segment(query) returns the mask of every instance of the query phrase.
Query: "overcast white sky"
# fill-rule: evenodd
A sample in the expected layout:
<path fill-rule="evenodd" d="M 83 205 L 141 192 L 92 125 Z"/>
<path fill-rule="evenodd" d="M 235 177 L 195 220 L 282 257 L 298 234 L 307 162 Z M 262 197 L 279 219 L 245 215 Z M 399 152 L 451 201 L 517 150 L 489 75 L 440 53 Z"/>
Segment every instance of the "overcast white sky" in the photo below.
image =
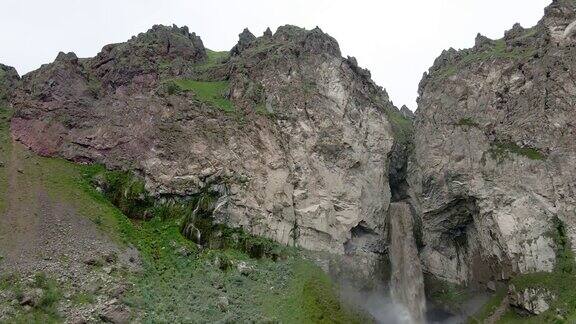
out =
<path fill-rule="evenodd" d="M 278 26 L 286 24 L 298 25 L 309 29 L 318 26 L 338 40 L 344 55 L 356 56 L 360 66 L 370 69 L 375 82 L 386 88 L 396 106 L 404 104 L 415 110 L 418 84 L 422 76 L 442 50 L 450 47 L 459 48 L 471 47 L 478 32 L 492 38 L 500 38 L 516 21 L 529 28 L 543 16 L 543 10 L 552 0 L 357 0 L 353 1 L 331 0 L 244 0 L 240 1 L 224 0 L 174 0 L 170 1 L 148 0 L 2 0 L 2 17 L 0 24 L 0 62 L 17 68 L 21 75 L 38 68 L 42 64 L 53 61 L 59 51 L 72 51 L 81 57 L 94 56 L 105 44 L 125 41 L 132 35 L 145 31 L 155 23 L 185 25 L 202 37 L 206 47 L 216 50 L 228 50 L 236 43 L 238 34 L 247 26 L 257 37 L 269 26 L 274 31 Z"/>

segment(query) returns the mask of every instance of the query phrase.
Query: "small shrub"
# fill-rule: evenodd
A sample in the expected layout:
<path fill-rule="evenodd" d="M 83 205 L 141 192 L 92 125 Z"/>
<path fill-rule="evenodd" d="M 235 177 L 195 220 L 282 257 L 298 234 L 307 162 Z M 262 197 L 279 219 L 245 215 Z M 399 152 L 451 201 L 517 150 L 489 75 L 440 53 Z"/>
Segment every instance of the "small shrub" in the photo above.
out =
<path fill-rule="evenodd" d="M 479 124 L 476 122 L 471 118 L 467 117 L 468 118 L 462 118 L 454 125 L 459 126 L 465 126 L 479 128 Z"/>
<path fill-rule="evenodd" d="M 150 218 L 149 210 L 153 205 L 152 197 L 149 196 L 145 188 L 144 182 L 136 177 L 126 172 L 118 171 L 104 171 L 93 176 L 92 181 L 96 186 L 101 186 L 104 191 L 106 196 L 110 199 L 112 203 L 118 207 L 123 213 L 132 218 L 141 219 Z"/>
<path fill-rule="evenodd" d="M 165 87 L 166 91 L 169 95 L 174 95 L 180 93 L 181 91 L 180 87 L 173 81 L 170 81 L 165 83 Z"/>
<path fill-rule="evenodd" d="M 229 51 L 217 51 L 206 49 L 207 59 L 203 62 L 195 66 L 197 71 L 204 72 L 213 68 L 217 67 L 221 65 L 227 61 L 229 57 Z"/>
<path fill-rule="evenodd" d="M 510 153 L 525 157 L 532 160 L 543 160 L 547 157 L 538 150 L 534 148 L 525 147 L 521 147 L 516 144 L 512 142 L 502 141 L 497 141 L 492 143 L 489 152 L 492 158 L 500 163 L 509 158 Z"/>

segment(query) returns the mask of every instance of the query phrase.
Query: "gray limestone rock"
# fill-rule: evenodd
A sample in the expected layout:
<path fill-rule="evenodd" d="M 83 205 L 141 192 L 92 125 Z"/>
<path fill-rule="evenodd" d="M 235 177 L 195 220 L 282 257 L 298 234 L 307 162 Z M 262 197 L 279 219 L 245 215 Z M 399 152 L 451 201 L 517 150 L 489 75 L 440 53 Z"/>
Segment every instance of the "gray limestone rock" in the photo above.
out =
<path fill-rule="evenodd" d="M 546 10 L 546 16 L 533 28 L 525 29 L 517 25 L 502 40 L 490 41 L 481 39 L 473 49 L 444 52 L 421 82 L 415 125 L 415 148 L 408 171 L 411 196 L 421 218 L 424 246 L 420 254 L 425 270 L 439 278 L 462 283 L 478 282 L 485 284 L 492 280 L 503 280 L 515 274 L 553 270 L 556 261 L 554 236 L 559 234 L 555 225 L 558 218 L 565 226 L 572 246 L 576 248 L 576 224 L 574 183 L 576 179 L 575 111 L 576 101 L 576 63 L 575 40 L 560 38 L 564 30 L 576 19 L 574 2 L 556 1 Z"/>

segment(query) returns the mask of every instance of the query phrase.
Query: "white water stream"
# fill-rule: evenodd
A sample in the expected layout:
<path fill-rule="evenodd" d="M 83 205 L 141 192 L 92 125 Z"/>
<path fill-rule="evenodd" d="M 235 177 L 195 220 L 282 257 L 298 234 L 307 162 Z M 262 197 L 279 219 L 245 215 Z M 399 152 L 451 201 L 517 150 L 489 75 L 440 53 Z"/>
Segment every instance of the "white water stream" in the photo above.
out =
<path fill-rule="evenodd" d="M 423 275 L 417 248 L 413 234 L 413 220 L 409 204 L 402 202 L 391 203 L 389 210 L 390 224 L 390 256 L 392 272 L 390 285 L 391 289 L 391 296 L 394 302 L 406 309 L 409 315 L 409 319 L 407 322 L 414 324 L 421 324 L 425 323 L 426 305 Z"/>

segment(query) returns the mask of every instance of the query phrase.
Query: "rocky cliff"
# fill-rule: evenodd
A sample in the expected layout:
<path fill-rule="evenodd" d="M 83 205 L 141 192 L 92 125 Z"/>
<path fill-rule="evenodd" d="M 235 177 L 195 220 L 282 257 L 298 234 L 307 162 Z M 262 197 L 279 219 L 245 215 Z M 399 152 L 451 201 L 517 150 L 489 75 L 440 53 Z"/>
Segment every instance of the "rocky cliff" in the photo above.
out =
<path fill-rule="evenodd" d="M 421 257 L 425 270 L 436 277 L 459 283 L 482 284 L 509 278 L 514 275 L 532 272 L 551 272 L 558 262 L 556 255 L 562 249 L 563 235 L 557 225 L 565 226 L 568 240 L 576 248 L 575 182 L 576 178 L 575 112 L 576 98 L 576 37 L 574 31 L 576 19 L 576 4 L 572 1 L 558 0 L 548 7 L 544 17 L 536 26 L 526 29 L 517 24 L 500 40 L 491 40 L 478 34 L 474 48 L 458 51 L 451 49 L 442 53 L 420 83 L 415 126 L 415 149 L 408 173 L 411 193 L 422 222 L 423 242 Z"/>
<path fill-rule="evenodd" d="M 9 95 L 10 95 L 17 84 L 19 79 L 19 76 L 16 70 L 12 67 L 7 66 L 0 63 L 0 101 L 4 102 L 9 99 Z"/>
<path fill-rule="evenodd" d="M 554 308 L 556 318 L 566 319 L 576 307 L 568 289 L 549 286 L 563 280 L 571 283 L 576 269 L 573 255 L 576 242 L 575 188 L 576 174 L 575 116 L 576 94 L 576 2 L 569 0 L 554 0 L 537 26 L 526 29 L 517 24 L 499 41 L 479 35 L 472 49 L 444 51 L 423 78 L 419 88 L 418 110 L 415 115 L 405 106 L 398 110 L 353 57 L 343 58 L 337 42 L 318 28 L 308 30 L 286 25 L 257 37 L 245 29 L 230 52 L 215 52 L 205 48 L 200 38 L 186 28 L 156 26 L 124 43 L 107 45 L 95 58 L 80 59 L 73 53 L 60 53 L 54 62 L 19 78 L 14 69 L 0 65 L 0 100 L 9 99 L 15 112 L 10 127 L 12 137 L 40 155 L 65 158 L 82 164 L 95 163 L 137 174 L 145 183 L 146 190 L 160 203 L 208 194 L 217 199 L 209 213 L 215 221 L 287 244 L 336 255 L 340 261 L 336 269 L 364 279 L 386 277 L 381 261 L 392 261 L 392 297 L 412 310 L 413 321 L 424 322 L 423 276 L 479 289 L 509 287 L 510 292 L 498 312 L 505 312 L 509 303 L 535 315 Z M 539 277 L 519 280 L 535 272 Z"/>
<path fill-rule="evenodd" d="M 374 84 L 368 71 L 358 67 L 355 58 L 342 58 L 337 42 L 318 28 L 311 31 L 292 26 L 282 26 L 273 35 L 269 30 L 257 38 L 246 29 L 230 53 L 219 53 L 205 49 L 200 38 L 186 28 L 156 26 L 124 43 L 108 45 L 94 58 L 80 59 L 73 53 L 60 53 L 54 62 L 24 76 L 11 101 L 16 111 L 10 125 L 13 137 L 41 155 L 58 156 L 81 163 L 102 163 L 109 167 L 135 171 L 145 179 L 147 189 L 159 198 L 189 196 L 208 191 L 219 197 L 214 216 L 216 220 L 285 243 L 339 255 L 357 253 L 378 256 L 384 252 L 386 214 L 391 198 L 388 175 L 392 149 L 407 122 L 389 100 L 386 92 Z"/>

